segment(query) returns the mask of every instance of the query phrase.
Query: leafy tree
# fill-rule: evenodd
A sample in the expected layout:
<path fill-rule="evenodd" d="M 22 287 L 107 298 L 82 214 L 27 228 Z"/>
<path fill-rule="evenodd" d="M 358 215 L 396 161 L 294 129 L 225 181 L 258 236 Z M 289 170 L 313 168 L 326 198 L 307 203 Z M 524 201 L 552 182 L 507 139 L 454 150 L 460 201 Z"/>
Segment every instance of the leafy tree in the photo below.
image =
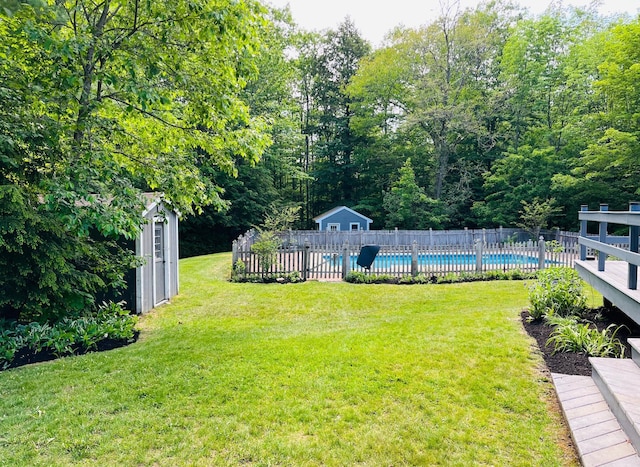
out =
<path fill-rule="evenodd" d="M 265 216 L 262 226 L 257 226 L 258 234 L 258 239 L 251 247 L 251 251 L 257 255 L 263 276 L 269 272 L 276 261 L 278 248 L 282 245 L 282 241 L 277 234 L 290 228 L 298 218 L 300 207 L 287 207 L 281 208 L 273 204 L 270 211 Z"/>
<path fill-rule="evenodd" d="M 0 319 L 35 321 L 57 320 L 65 316 L 76 316 L 83 313 L 92 305 L 97 294 L 123 287 L 122 267 L 137 264 L 131 254 L 114 238 L 84 238 L 69 232 L 66 220 L 43 208 L 39 198 L 12 185 L 0 184 L 0 269 L 3 273 L 0 279 Z"/>
<path fill-rule="evenodd" d="M 556 181 L 570 173 L 572 162 L 593 136 L 585 124 L 585 114 L 598 105 L 591 87 L 596 66 L 587 44 L 598 30 L 592 14 L 578 10 L 553 7 L 536 19 L 523 19 L 514 26 L 504 46 L 501 63 L 499 98 L 502 102 L 500 130 L 504 144 L 502 154 L 485 173 L 482 197 L 474 203 L 473 210 L 483 225 L 516 225 L 521 202 L 555 195 L 567 212 L 577 211 L 580 202 L 574 203 Z M 575 218 L 568 216 L 561 221 L 564 228 L 575 228 Z"/>
<path fill-rule="evenodd" d="M 601 202 L 607 202 L 615 209 L 625 209 L 629 200 L 634 199 L 640 192 L 640 168 L 638 164 L 638 155 L 640 151 L 640 143 L 637 136 L 610 128 L 606 130 L 603 137 L 591 144 L 581 153 L 581 157 L 577 160 L 578 166 L 574 168 L 570 174 L 557 174 L 553 179 L 554 190 L 565 195 L 572 200 L 574 205 L 585 204 L 597 204 Z"/>
<path fill-rule="evenodd" d="M 608 33 L 599 53 L 601 60 L 598 69 L 600 74 L 599 79 L 594 84 L 595 90 L 606 99 L 608 119 L 611 127 L 627 132 L 639 132 L 640 128 L 637 117 L 637 110 L 640 103 L 640 18 L 636 18 L 632 23 L 615 25 Z"/>
<path fill-rule="evenodd" d="M 213 172 L 235 173 L 235 159 L 257 161 L 269 141 L 264 120 L 252 118 L 239 93 L 255 71 L 254 57 L 260 44 L 256 34 L 263 22 L 261 6 L 255 2 L 171 0 L 151 2 L 106 0 L 95 2 L 79 0 L 24 3 L 0 13 L 0 175 L 0 184 L 11 226 L 0 230 L 0 254 L 30 251 L 16 256 L 16 264 L 2 263 L 0 274 L 0 309 L 3 314 L 31 316 L 46 312 L 42 319 L 89 307 L 95 291 L 117 280 L 132 263 L 120 249 L 112 258 L 121 258 L 109 267 L 97 260 L 105 249 L 104 239 L 137 236 L 142 220 L 143 201 L 139 193 L 144 190 L 162 190 L 166 201 L 185 214 L 210 204 L 222 207 L 221 189 L 209 175 Z M 40 297 L 31 297 L 26 290 L 39 289 Z"/>
<path fill-rule="evenodd" d="M 558 173 L 560 165 L 552 148 L 538 149 L 528 146 L 521 146 L 516 153 L 508 153 L 493 164 L 492 171 L 485 174 L 485 182 L 484 187 L 486 194 L 484 199 L 475 203 L 473 209 L 477 217 L 486 225 L 499 225 L 508 226 L 515 225 L 519 218 L 519 212 L 522 202 L 538 198 L 545 198 L 550 193 L 553 176 Z"/>
<path fill-rule="evenodd" d="M 350 204 L 357 196 L 355 192 L 356 178 L 353 162 L 354 149 L 357 143 L 357 136 L 351 131 L 350 122 L 353 117 L 352 100 L 346 92 L 347 85 L 358 69 L 360 60 L 370 52 L 370 46 L 360 35 L 352 21 L 347 18 L 335 31 L 329 31 L 317 42 L 313 40 L 309 45 L 304 63 L 308 68 L 306 79 L 304 130 L 308 137 L 310 159 L 309 164 L 310 173 L 315 179 L 311 196 L 311 211 L 319 213 L 337 204 Z"/>
<path fill-rule="evenodd" d="M 386 228 L 415 229 L 422 229 L 432 227 L 437 228 L 441 226 L 442 220 L 442 208 L 439 203 L 426 195 L 424 189 L 417 184 L 410 158 L 405 163 L 399 170 L 399 179 L 393 183 L 389 191 L 385 193 L 383 203 L 384 208 L 387 212 Z"/>
<path fill-rule="evenodd" d="M 288 10 L 270 9 L 267 15 L 269 20 L 259 31 L 262 46 L 257 52 L 255 62 L 258 73 L 249 78 L 246 86 L 239 95 L 249 107 L 252 115 L 260 117 L 269 122 L 269 133 L 272 143 L 264 152 L 259 162 L 255 163 L 236 157 L 234 162 L 237 169 L 236 176 L 211 170 L 208 175 L 218 185 L 225 188 L 223 196 L 228 205 L 222 210 L 215 206 L 205 206 L 201 214 L 187 216 L 180 223 L 180 253 L 183 257 L 222 251 L 228 251 L 233 240 L 261 221 L 273 203 L 292 204 L 302 204 L 304 200 L 301 190 L 308 176 L 304 171 L 301 158 L 304 142 L 299 126 L 298 103 L 292 91 L 296 76 L 295 60 L 284 53 L 290 44 L 296 44 L 299 39 Z"/>
<path fill-rule="evenodd" d="M 497 86 L 499 57 L 511 16 L 509 8 L 499 3 L 460 12 L 450 5 L 443 5 L 443 12 L 436 22 L 416 30 L 398 29 L 388 37 L 386 47 L 373 53 L 363 64 L 352 81 L 349 89 L 356 103 L 357 118 L 352 121 L 354 130 L 380 146 L 380 150 L 358 149 L 359 162 L 366 170 L 359 171 L 361 179 L 367 179 L 369 168 L 380 166 L 382 171 L 411 157 L 418 182 L 432 198 L 442 202 L 450 219 L 468 221 L 472 200 L 481 193 L 482 174 L 497 155 L 497 119 L 494 98 Z M 376 178 L 378 192 L 389 189 L 391 170 L 387 170 L 386 185 L 380 176 Z M 375 200 L 375 191 L 371 190 L 370 199 Z"/>
<path fill-rule="evenodd" d="M 432 143 L 435 169 L 432 196 L 439 201 L 443 197 L 447 175 L 466 145 L 473 141 L 477 152 L 491 148 L 493 127 L 487 106 L 496 72 L 493 66 L 499 54 L 509 15 L 499 16 L 497 6 L 480 6 L 476 11 L 467 10 L 461 14 L 452 7 L 447 7 L 437 21 L 414 34 L 408 41 L 408 48 L 414 55 L 413 79 L 417 85 L 409 100 L 412 111 L 407 120 L 409 124 L 416 125 L 424 131 Z"/>
<path fill-rule="evenodd" d="M 567 128 L 567 134 L 580 141 L 580 145 L 576 144 L 568 162 L 570 170 L 554 175 L 552 188 L 555 196 L 568 208 L 576 212 L 581 204 L 596 204 L 607 201 L 613 209 L 625 209 L 629 201 L 637 196 L 640 180 L 637 167 L 638 141 L 640 134 L 635 107 L 640 95 L 637 83 L 637 70 L 640 23 L 637 19 L 627 23 L 617 22 L 613 24 L 604 23 L 599 31 L 575 49 L 572 80 L 586 86 L 587 92 L 581 93 L 588 98 L 576 105 L 575 118 Z"/>
<path fill-rule="evenodd" d="M 503 54 L 502 69 L 509 112 L 507 116 L 511 131 L 511 143 L 516 152 L 522 144 L 549 146 L 551 142 L 549 138 L 556 122 L 556 106 L 562 101 L 554 98 L 562 92 L 563 68 L 563 59 L 567 53 L 569 44 L 567 26 L 559 14 L 552 15 L 547 14 L 538 19 L 519 21 L 506 43 Z M 546 138 L 542 140 L 539 135 L 541 128 Z"/>
<path fill-rule="evenodd" d="M 353 156 L 354 169 L 358 175 L 356 182 L 358 201 L 356 208 L 372 217 L 377 224 L 384 225 L 386 213 L 383 209 L 383 197 L 385 192 L 389 190 L 394 176 L 409 157 L 419 172 L 416 176 L 430 184 L 431 176 L 425 175 L 433 171 L 430 154 L 431 146 L 420 132 L 404 124 L 408 111 L 406 101 L 411 84 L 409 74 L 411 67 L 408 56 L 403 49 L 401 43 L 395 42 L 404 35 L 404 30 L 398 29 L 389 39 L 389 45 L 372 53 L 361 61 L 357 74 L 351 80 L 347 90 L 353 101 L 353 109 L 354 115 L 351 121 L 351 129 L 358 137 Z"/>
<path fill-rule="evenodd" d="M 534 240 L 538 239 L 540 235 L 540 231 L 548 226 L 549 222 L 560 210 L 555 204 L 555 199 L 553 198 L 545 200 L 544 201 L 536 197 L 532 202 L 522 201 L 522 209 L 520 213 L 521 222 L 516 225 L 524 229 L 531 234 Z"/>

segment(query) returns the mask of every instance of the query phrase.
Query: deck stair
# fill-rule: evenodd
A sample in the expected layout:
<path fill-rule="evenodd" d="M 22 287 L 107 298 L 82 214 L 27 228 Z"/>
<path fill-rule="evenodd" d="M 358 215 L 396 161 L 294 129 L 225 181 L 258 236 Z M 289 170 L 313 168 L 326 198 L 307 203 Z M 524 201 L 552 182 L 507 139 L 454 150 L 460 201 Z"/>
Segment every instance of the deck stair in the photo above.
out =
<path fill-rule="evenodd" d="M 592 368 L 592 377 L 562 375 L 554 374 L 553 379 L 563 411 L 569 425 L 581 461 L 584 466 L 640 466 L 640 458 L 637 453 L 640 452 L 640 339 L 628 339 L 632 349 L 632 359 L 598 358 L 589 358 Z"/>

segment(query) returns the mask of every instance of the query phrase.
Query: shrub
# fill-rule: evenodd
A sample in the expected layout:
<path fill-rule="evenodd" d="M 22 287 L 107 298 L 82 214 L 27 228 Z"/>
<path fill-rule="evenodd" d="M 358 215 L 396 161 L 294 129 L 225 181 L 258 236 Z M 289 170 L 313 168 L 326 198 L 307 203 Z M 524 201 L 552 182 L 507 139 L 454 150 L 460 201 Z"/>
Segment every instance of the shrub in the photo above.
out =
<path fill-rule="evenodd" d="M 259 238 L 251 247 L 252 252 L 257 255 L 259 264 L 262 271 L 263 276 L 269 272 L 277 260 L 277 253 L 278 249 L 281 244 L 281 241 L 274 232 L 265 231 L 260 233 Z"/>
<path fill-rule="evenodd" d="M 130 341 L 135 335 L 135 326 L 138 320 L 137 316 L 133 315 L 123 307 L 123 302 L 115 303 L 109 302 L 103 304 L 100 309 L 97 316 L 98 332 L 104 335 L 105 338 Z"/>
<path fill-rule="evenodd" d="M 230 280 L 231 282 L 244 283 L 262 283 L 266 284 L 271 283 L 279 283 L 283 284 L 290 283 L 296 283 L 303 282 L 303 279 L 301 275 L 297 270 L 289 273 L 270 273 L 257 275 L 255 274 L 249 274 L 241 275 L 233 274 Z"/>
<path fill-rule="evenodd" d="M 394 276 L 386 274 L 371 274 L 360 271 L 350 271 L 346 276 L 344 280 L 351 283 L 368 284 L 393 283 L 398 283 L 399 279 Z"/>
<path fill-rule="evenodd" d="M 42 324 L 35 322 L 24 325 L 5 322 L 0 322 L 0 370 L 10 367 L 19 352 L 27 353 L 33 356 L 40 354 L 48 354 L 57 357 L 97 349 L 99 342 L 108 339 L 129 343 L 135 339 L 136 332 L 135 328 L 138 318 L 123 308 L 122 303 L 114 303 L 110 302 L 101 304 L 97 314 L 75 318 L 65 318 L 53 324 Z"/>
<path fill-rule="evenodd" d="M 435 283 L 440 284 L 455 283 L 477 281 L 504 280 L 518 280 L 536 277 L 535 273 L 524 273 L 518 270 L 512 271 L 491 271 L 479 273 L 449 273 L 443 276 L 429 276 L 422 273 L 415 276 L 408 275 L 399 277 L 383 274 L 370 274 L 360 271 L 352 271 L 345 276 L 345 281 L 352 283 L 379 283 L 402 284 L 422 284 Z"/>
<path fill-rule="evenodd" d="M 560 317 L 584 314 L 586 307 L 586 298 L 583 283 L 576 271 L 566 267 L 553 267 L 538 272 L 536 282 L 529 288 L 529 300 L 531 304 L 530 313 L 532 319 L 538 320 L 550 313 Z"/>
<path fill-rule="evenodd" d="M 4 370 L 10 365 L 19 349 L 23 346 L 23 341 L 22 336 L 17 335 L 14 329 L 0 329 L 0 370 Z"/>
<path fill-rule="evenodd" d="M 505 272 L 498 270 L 491 270 L 493 271 L 488 271 L 484 273 L 485 280 L 507 280 L 511 277 L 510 276 L 507 272 Z"/>
<path fill-rule="evenodd" d="M 243 279 L 246 273 L 246 264 L 240 259 L 238 259 L 234 264 L 232 269 L 232 273 L 231 277 L 232 281 L 238 281 L 238 279 Z"/>
<path fill-rule="evenodd" d="M 437 278 L 434 276 L 428 276 L 422 273 L 415 276 L 410 276 L 410 275 L 399 278 L 398 283 L 403 284 L 425 284 L 437 282 Z"/>
<path fill-rule="evenodd" d="M 518 269 L 514 269 L 516 270 L 509 271 L 508 273 L 511 280 L 523 280 L 528 278 L 537 277 L 537 273 L 526 273 Z"/>
<path fill-rule="evenodd" d="M 57 321 L 66 316 L 79 316 L 95 308 L 94 297 L 99 293 L 120 289 L 124 284 L 124 274 L 138 263 L 133 252 L 129 251 L 118 242 L 116 237 L 110 238 L 102 237 L 98 233 L 80 232 L 69 224 L 70 217 L 54 210 L 40 199 L 37 195 L 17 186 L 0 184 L 0 287 L 0 317 L 26 323 L 34 321 L 43 323 Z M 75 206 L 72 202 L 59 205 Z M 91 210 L 87 205 L 82 211 Z"/>
<path fill-rule="evenodd" d="M 612 324 L 600 331 L 590 323 L 581 323 L 578 317 L 574 316 L 566 317 L 551 315 L 546 319 L 548 323 L 555 326 L 546 344 L 554 344 L 554 353 L 559 352 L 583 352 L 590 356 L 597 357 L 614 357 L 623 358 L 625 353 L 625 346 L 616 336 L 623 326 L 616 326 Z"/>

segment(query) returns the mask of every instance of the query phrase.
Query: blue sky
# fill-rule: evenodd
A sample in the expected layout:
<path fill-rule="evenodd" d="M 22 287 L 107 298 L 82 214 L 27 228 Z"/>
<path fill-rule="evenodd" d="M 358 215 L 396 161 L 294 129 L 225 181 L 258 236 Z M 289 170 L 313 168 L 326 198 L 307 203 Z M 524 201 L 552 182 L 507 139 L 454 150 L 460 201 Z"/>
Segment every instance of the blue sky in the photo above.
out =
<path fill-rule="evenodd" d="M 282 0 L 263 0 L 277 7 L 283 7 L 289 4 L 294 18 L 299 25 L 306 29 L 319 31 L 335 27 L 349 15 L 363 36 L 375 46 L 379 46 L 386 33 L 396 26 L 402 24 L 409 27 L 414 27 L 429 23 L 440 15 L 440 2 L 436 0 Z M 600 13 L 611 14 L 617 12 L 628 13 L 635 17 L 640 11 L 640 0 L 603 0 L 598 2 Z M 542 13 L 550 4 L 551 0 L 514 0 L 534 14 Z M 562 4 L 585 7 L 593 2 L 589 0 L 564 0 Z M 458 0 L 459 8 L 474 7 L 479 3 L 475 0 Z M 455 1 L 448 2 L 453 5 Z"/>

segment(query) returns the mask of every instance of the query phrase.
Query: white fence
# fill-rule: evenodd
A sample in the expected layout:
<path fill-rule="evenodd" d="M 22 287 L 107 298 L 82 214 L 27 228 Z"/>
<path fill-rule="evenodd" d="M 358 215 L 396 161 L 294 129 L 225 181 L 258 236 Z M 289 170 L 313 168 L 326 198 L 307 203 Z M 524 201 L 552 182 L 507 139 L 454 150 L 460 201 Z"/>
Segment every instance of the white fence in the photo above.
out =
<path fill-rule="evenodd" d="M 478 273 L 490 271 L 502 271 L 519 270 L 523 272 L 532 272 L 551 265 L 563 265 L 572 266 L 578 251 L 573 247 L 565 248 L 550 244 L 542 239 L 538 242 L 507 242 L 485 243 L 479 240 L 472 244 L 462 244 L 420 245 L 416 240 L 410 245 L 392 245 L 381 242 L 380 249 L 370 268 L 365 269 L 357 265 L 357 259 L 362 245 L 353 243 L 316 245 L 308 241 L 301 245 L 284 242 L 282 247 L 273 255 L 258 255 L 246 247 L 246 243 L 234 242 L 233 253 L 233 262 L 237 270 L 238 260 L 242 263 L 240 270 L 245 276 L 280 275 L 297 272 L 305 280 L 335 280 L 344 278 L 350 271 L 365 271 L 375 274 L 385 274 L 399 277 L 403 276 L 423 274 L 429 276 L 441 276 L 449 274 Z"/>

